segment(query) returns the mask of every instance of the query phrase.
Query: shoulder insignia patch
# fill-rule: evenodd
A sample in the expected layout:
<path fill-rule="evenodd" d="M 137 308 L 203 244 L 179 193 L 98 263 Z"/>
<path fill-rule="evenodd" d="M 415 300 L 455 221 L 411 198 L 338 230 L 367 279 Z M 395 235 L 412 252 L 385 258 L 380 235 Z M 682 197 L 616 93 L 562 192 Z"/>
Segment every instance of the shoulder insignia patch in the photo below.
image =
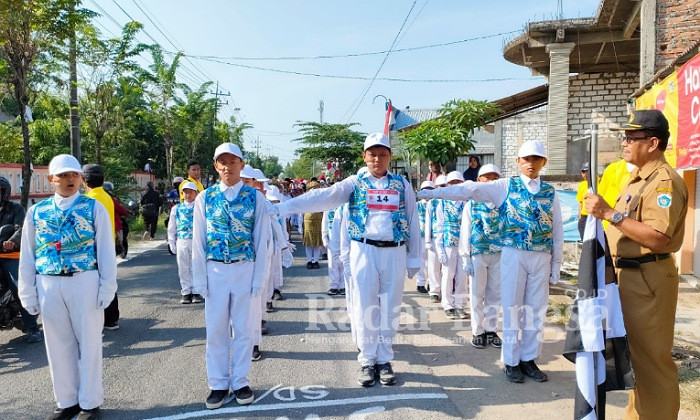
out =
<path fill-rule="evenodd" d="M 671 203 L 671 196 L 667 194 L 660 194 L 657 198 L 657 204 L 662 208 L 666 208 L 670 207 Z"/>

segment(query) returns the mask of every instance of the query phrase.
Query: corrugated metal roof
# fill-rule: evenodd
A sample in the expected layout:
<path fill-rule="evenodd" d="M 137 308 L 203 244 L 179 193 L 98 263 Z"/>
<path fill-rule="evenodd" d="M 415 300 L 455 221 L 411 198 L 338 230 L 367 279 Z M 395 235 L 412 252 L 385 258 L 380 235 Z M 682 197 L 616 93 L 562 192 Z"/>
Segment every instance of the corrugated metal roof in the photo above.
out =
<path fill-rule="evenodd" d="M 400 111 L 396 117 L 396 122 L 393 130 L 399 131 L 408 127 L 412 127 L 422 122 L 433 119 L 438 117 L 438 109 L 434 108 L 426 108 L 422 109 L 412 109 L 398 110 Z"/>

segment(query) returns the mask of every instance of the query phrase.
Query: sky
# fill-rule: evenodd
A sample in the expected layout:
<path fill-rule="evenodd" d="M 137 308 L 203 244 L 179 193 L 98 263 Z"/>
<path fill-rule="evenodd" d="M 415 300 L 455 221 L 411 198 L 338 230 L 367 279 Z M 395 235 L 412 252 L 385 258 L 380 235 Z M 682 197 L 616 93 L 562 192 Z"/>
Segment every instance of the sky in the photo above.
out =
<path fill-rule="evenodd" d="M 219 91 L 231 95 L 220 99 L 229 103 L 220 108 L 218 119 L 226 121 L 233 115 L 238 122 L 249 122 L 254 128 L 246 132 L 244 146 L 246 150 L 277 156 L 282 164 L 293 161 L 299 142 L 295 124 L 302 121 L 319 121 L 319 101 L 324 100 L 323 121 L 327 123 L 357 123 L 355 130 L 367 133 L 383 130 L 385 110 L 382 95 L 390 99 L 396 108 L 436 108 L 453 99 L 495 100 L 544 83 L 545 78 L 532 76 L 530 69 L 507 62 L 502 55 L 503 45 L 523 33 L 527 22 L 556 19 L 560 2 L 565 18 L 594 17 L 601 0 L 359 0 L 353 1 L 233 0 L 84 0 L 83 6 L 101 14 L 96 27 L 107 37 L 120 33 L 119 26 L 133 20 L 141 22 L 146 30 L 137 37 L 143 43 L 159 43 L 167 52 L 183 51 L 188 57 L 181 62 L 179 79 L 194 88 L 209 80 L 219 83 Z M 330 76 L 362 77 L 370 80 L 321 77 L 269 71 L 262 68 Z M 394 50 L 461 41 L 452 45 L 405 51 Z M 388 51 L 393 52 L 352 57 L 346 55 Z M 410 79 L 406 82 L 388 81 L 380 78 Z M 347 57 L 322 59 L 313 57 L 338 55 Z M 453 82 L 420 82 L 426 80 L 449 80 Z"/>

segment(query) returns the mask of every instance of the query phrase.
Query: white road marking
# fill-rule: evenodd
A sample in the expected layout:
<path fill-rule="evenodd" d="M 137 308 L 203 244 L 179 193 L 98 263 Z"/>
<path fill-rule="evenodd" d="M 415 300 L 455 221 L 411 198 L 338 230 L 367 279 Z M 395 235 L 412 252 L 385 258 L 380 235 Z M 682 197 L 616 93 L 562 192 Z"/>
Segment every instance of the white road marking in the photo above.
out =
<path fill-rule="evenodd" d="M 369 404 L 394 401 L 426 399 L 449 399 L 448 395 L 443 393 L 407 393 L 403 394 L 399 394 L 364 397 L 341 399 L 309 401 L 281 403 L 228 407 L 215 410 L 203 410 L 175 415 L 152 418 L 147 420 L 184 420 L 194 418 L 200 418 L 210 416 L 219 416 L 225 414 L 236 414 L 259 411 L 264 411 L 286 409 L 317 408 L 321 407 L 338 406 L 357 404 Z"/>
<path fill-rule="evenodd" d="M 274 391 L 278 388 L 282 386 L 282 384 L 278 384 L 264 392 L 263 394 L 254 400 L 253 404 L 257 403 L 258 402 Z"/>

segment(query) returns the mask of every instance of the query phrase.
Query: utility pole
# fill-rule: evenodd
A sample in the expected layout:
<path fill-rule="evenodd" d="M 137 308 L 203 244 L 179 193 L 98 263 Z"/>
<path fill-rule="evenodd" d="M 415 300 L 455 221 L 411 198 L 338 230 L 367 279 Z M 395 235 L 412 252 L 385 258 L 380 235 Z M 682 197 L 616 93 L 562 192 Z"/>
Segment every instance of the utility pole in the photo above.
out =
<path fill-rule="evenodd" d="M 78 114 L 79 109 L 78 104 L 77 79 L 77 45 L 75 29 L 75 1 L 69 2 L 69 13 L 71 21 L 70 37 L 69 58 L 70 97 L 69 108 L 71 124 L 70 139 L 71 149 L 71 153 L 80 163 L 81 161 L 80 118 Z"/>
<path fill-rule="evenodd" d="M 324 105 L 324 101 L 322 100 L 321 99 L 319 103 L 319 107 L 318 109 L 320 113 L 320 123 L 323 124 L 323 119 Z"/>
<path fill-rule="evenodd" d="M 212 93 L 215 97 L 213 118 L 211 128 L 211 133 L 212 145 L 215 140 L 214 132 L 215 128 L 215 123 L 217 119 L 218 107 L 221 105 L 227 105 L 229 101 L 219 101 L 218 98 L 219 96 L 226 97 L 230 97 L 230 92 L 226 93 L 219 91 L 219 84 L 217 80 L 216 87 L 216 92 L 210 92 L 211 95 Z"/>
<path fill-rule="evenodd" d="M 256 155 L 259 159 L 261 145 L 259 137 L 259 135 L 254 143 L 254 147 L 256 150 Z"/>

